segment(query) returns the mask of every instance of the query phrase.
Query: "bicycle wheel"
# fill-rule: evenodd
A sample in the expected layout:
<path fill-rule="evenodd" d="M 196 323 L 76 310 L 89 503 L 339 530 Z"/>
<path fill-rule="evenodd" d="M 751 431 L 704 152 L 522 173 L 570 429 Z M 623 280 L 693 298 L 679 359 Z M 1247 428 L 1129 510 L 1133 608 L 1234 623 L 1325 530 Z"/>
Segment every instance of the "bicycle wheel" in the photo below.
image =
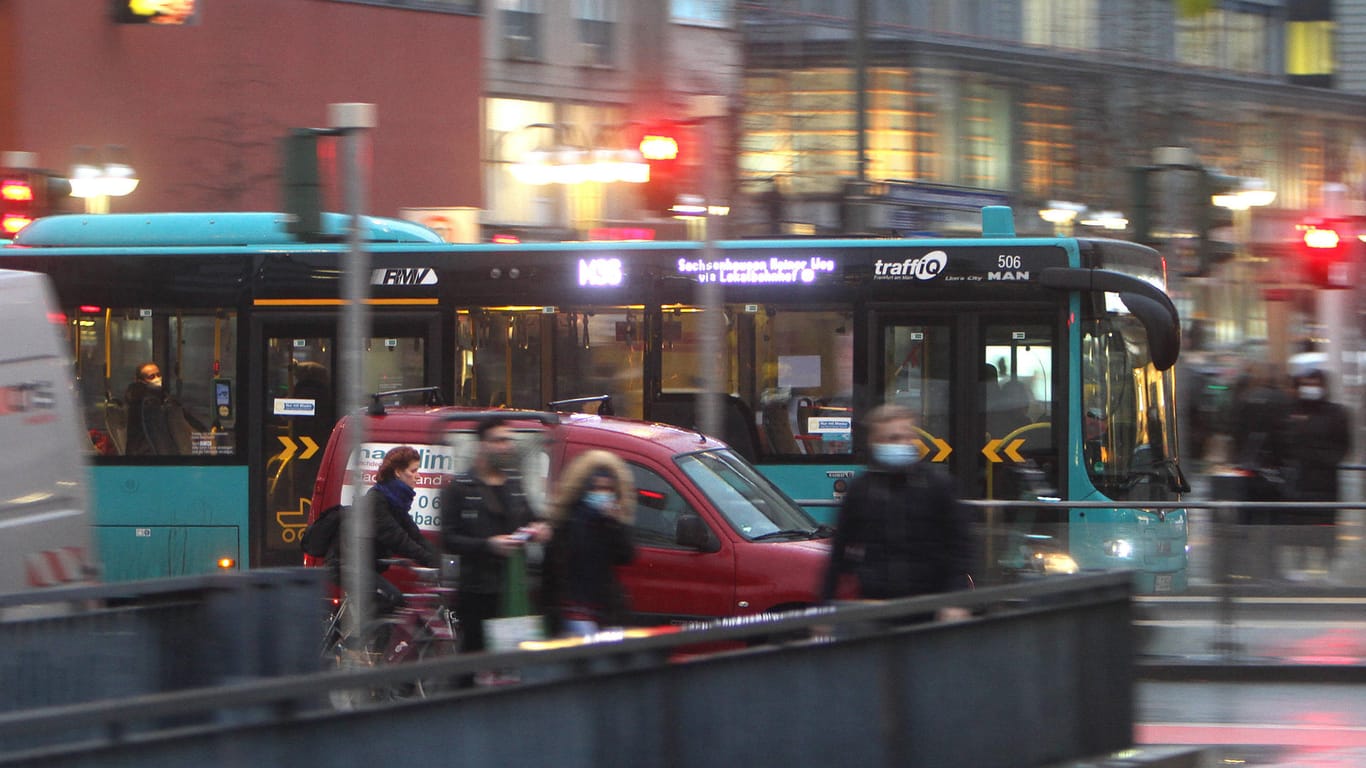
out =
<path fill-rule="evenodd" d="M 392 628 L 391 623 L 383 620 L 369 622 L 355 637 L 338 636 L 324 652 L 324 663 L 329 668 L 344 672 L 351 670 L 372 668 L 382 664 Z M 364 686 L 353 688 L 336 688 L 329 690 L 329 701 L 336 710 L 352 710 L 365 706 L 390 701 L 395 698 L 395 692 L 388 686 Z"/>
<path fill-rule="evenodd" d="M 453 656 L 459 652 L 459 638 L 456 632 L 433 631 L 427 628 L 415 641 L 416 653 L 416 660 L 420 661 Z M 443 691 L 455 690 L 457 682 L 453 677 L 442 675 L 434 676 L 420 676 L 416 681 L 414 695 L 424 698 Z"/>

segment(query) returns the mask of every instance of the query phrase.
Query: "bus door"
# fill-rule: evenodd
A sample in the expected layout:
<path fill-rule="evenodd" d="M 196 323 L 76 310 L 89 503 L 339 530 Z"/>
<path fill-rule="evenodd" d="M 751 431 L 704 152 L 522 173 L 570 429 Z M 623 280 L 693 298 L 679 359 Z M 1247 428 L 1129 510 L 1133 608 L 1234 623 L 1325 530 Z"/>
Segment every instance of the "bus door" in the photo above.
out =
<path fill-rule="evenodd" d="M 1061 427 L 1052 416 L 1067 413 L 1058 404 L 1060 355 L 1056 354 L 1059 328 L 1052 312 L 1000 311 L 991 314 L 968 310 L 946 315 L 885 315 L 878 324 L 877 339 L 883 401 L 909 407 L 917 416 L 923 460 L 941 464 L 954 474 L 965 497 L 983 499 L 1034 499 L 1058 495 L 1060 463 L 1057 448 Z M 1016 536 L 1046 536 L 1065 547 L 1065 518 L 1044 520 L 1036 511 L 988 507 L 982 520 L 987 530 L 987 562 L 996 563 L 1007 546 L 1008 530 Z"/>
<path fill-rule="evenodd" d="M 1031 500 L 1063 497 L 1059 445 L 1064 443 L 1066 407 L 1059 397 L 1065 389 L 1061 373 L 1064 356 L 1058 353 L 1058 328 L 1053 314 L 1006 313 L 980 316 L 975 336 L 974 359 L 980 366 L 982 441 L 974 456 L 978 464 L 972 495 L 982 499 Z M 989 577 L 1036 569 L 1042 557 L 1069 551 L 1067 508 L 1015 508 L 990 506 L 983 509 L 985 563 Z"/>
<path fill-rule="evenodd" d="M 266 317 L 258 315 L 253 324 L 253 366 L 257 371 L 250 413 L 259 428 L 251 430 L 252 442 L 250 453 L 253 503 L 252 526 L 260 535 L 253 537 L 254 563 L 259 566 L 295 565 L 302 561 L 298 538 L 307 518 L 315 480 L 329 436 L 339 416 L 339 397 L 344 396 L 341 379 L 342 351 L 339 346 L 337 315 L 313 313 L 283 313 Z M 416 313 L 406 316 L 375 316 L 363 353 L 365 376 L 362 389 L 366 393 L 440 385 L 440 325 L 436 314 Z M 236 393 L 228 389 L 219 402 L 234 410 Z"/>

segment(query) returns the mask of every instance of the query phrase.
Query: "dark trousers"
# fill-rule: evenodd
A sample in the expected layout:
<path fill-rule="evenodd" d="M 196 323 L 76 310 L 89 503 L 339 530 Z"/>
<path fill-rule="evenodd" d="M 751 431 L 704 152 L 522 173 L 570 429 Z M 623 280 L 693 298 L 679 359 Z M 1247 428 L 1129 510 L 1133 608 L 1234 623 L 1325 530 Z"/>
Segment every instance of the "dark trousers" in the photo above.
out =
<path fill-rule="evenodd" d="M 461 653 L 486 650 L 486 643 L 484 629 L 484 620 L 496 618 L 499 604 L 499 593 L 489 593 L 465 592 L 461 591 L 457 599 L 456 614 L 461 631 L 460 648 Z"/>

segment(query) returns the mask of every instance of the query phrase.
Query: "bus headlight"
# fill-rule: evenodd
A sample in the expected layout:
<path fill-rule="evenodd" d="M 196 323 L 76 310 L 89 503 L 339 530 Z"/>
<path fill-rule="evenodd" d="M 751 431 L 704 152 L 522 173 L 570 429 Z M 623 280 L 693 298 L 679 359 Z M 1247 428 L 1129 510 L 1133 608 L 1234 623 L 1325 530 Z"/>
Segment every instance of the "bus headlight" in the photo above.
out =
<path fill-rule="evenodd" d="M 1112 557 L 1123 558 L 1128 558 L 1132 556 L 1133 552 L 1133 545 L 1129 540 L 1121 539 L 1104 540 L 1102 547 L 1105 554 Z"/>
<path fill-rule="evenodd" d="M 1060 574 L 1074 574 L 1078 572 L 1079 568 L 1074 559 L 1069 554 L 1054 552 L 1036 552 L 1034 556 L 1036 564 L 1045 575 Z"/>

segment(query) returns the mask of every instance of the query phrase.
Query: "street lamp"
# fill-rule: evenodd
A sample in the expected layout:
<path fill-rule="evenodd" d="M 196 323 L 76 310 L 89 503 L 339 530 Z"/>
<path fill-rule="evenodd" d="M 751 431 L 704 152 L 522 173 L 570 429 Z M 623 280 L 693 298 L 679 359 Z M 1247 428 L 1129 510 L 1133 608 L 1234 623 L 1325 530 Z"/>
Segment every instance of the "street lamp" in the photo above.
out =
<path fill-rule="evenodd" d="M 532 185 L 558 184 L 571 186 L 588 182 L 607 183 L 621 182 L 630 183 L 643 183 L 649 181 L 649 167 L 639 150 L 627 147 L 617 148 L 571 143 L 561 138 L 564 127 L 557 124 L 533 123 L 523 129 L 550 129 L 553 133 L 553 144 L 540 146 L 528 152 L 510 167 L 511 172 L 518 181 Z"/>
<path fill-rule="evenodd" d="M 1276 194 L 1263 179 L 1250 177 L 1240 177 L 1237 183 L 1237 188 L 1227 193 L 1212 195 L 1210 200 L 1214 205 L 1234 211 L 1244 211 L 1254 207 L 1261 207 L 1271 204 L 1276 199 Z"/>
<path fill-rule="evenodd" d="M 1085 205 L 1067 201 L 1054 200 L 1048 202 L 1047 206 L 1039 211 L 1039 216 L 1046 221 L 1054 225 L 1054 234 L 1061 237 L 1070 236 L 1074 222 L 1085 209 Z"/>
<path fill-rule="evenodd" d="M 1092 212 L 1088 210 L 1082 214 L 1078 222 L 1082 226 L 1092 227 L 1110 230 L 1126 230 L 1130 221 L 1119 211 L 1102 211 Z"/>
<path fill-rule="evenodd" d="M 75 153 L 77 160 L 70 169 L 70 196 L 84 199 L 86 214 L 104 214 L 110 211 L 110 198 L 126 196 L 136 189 L 140 181 L 132 167 L 122 160 L 123 148 L 110 144 L 106 149 L 107 162 L 97 164 L 90 161 L 91 147 L 77 147 Z"/>
<path fill-rule="evenodd" d="M 1228 191 L 1210 196 L 1209 202 L 1216 206 L 1229 210 L 1232 215 L 1234 257 L 1234 279 L 1229 304 L 1229 313 L 1236 317 L 1235 325 L 1240 339 L 1248 339 L 1253 329 L 1251 325 L 1253 319 L 1247 309 L 1256 305 L 1260 298 L 1252 293 L 1255 285 L 1249 278 L 1249 262 L 1258 260 L 1248 251 L 1253 239 L 1251 208 L 1267 206 L 1274 202 L 1276 194 L 1264 179 L 1240 176 Z M 1287 347 L 1285 318 L 1281 316 L 1282 302 L 1263 302 L 1268 347 L 1274 357 L 1279 356 L 1277 351 Z"/>

